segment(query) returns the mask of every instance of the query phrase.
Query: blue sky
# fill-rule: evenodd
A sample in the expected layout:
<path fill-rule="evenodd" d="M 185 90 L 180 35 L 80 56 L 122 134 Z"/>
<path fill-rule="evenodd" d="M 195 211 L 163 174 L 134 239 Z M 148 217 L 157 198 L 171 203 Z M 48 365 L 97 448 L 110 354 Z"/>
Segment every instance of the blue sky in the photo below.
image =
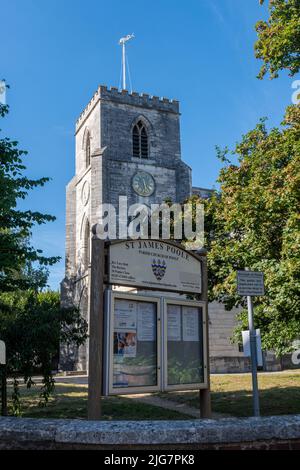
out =
<path fill-rule="evenodd" d="M 121 36 L 134 32 L 136 37 L 128 47 L 129 60 L 133 90 L 180 100 L 182 117 L 181 121 L 182 157 L 193 169 L 193 184 L 204 187 L 214 187 L 220 166 L 215 156 L 215 145 L 232 147 L 242 134 L 253 128 L 261 116 L 270 116 L 269 125 L 279 125 L 285 106 L 291 102 L 291 79 L 285 75 L 274 81 L 256 79 L 260 64 L 254 57 L 253 48 L 256 36 L 254 25 L 257 20 L 267 17 L 267 8 L 259 6 L 258 0 L 191 0 L 187 1 L 161 0 L 113 0 L 109 2 L 102 0 L 11 0 L 7 3 L 2 0 L 0 5 L 2 42 L 0 78 L 5 78 L 11 87 L 6 99 L 10 107 L 10 116 L 0 125 L 6 135 L 19 141 L 20 147 L 29 151 L 26 163 L 31 177 L 49 176 L 53 180 L 45 187 L 33 191 L 22 206 L 54 214 L 58 220 L 34 230 L 34 244 L 45 250 L 46 255 L 62 255 L 62 261 L 51 269 L 50 286 L 57 289 L 64 274 L 65 202 L 65 186 L 74 174 L 74 125 L 76 119 L 91 97 L 99 84 L 119 86 L 121 52 L 118 41 Z"/>

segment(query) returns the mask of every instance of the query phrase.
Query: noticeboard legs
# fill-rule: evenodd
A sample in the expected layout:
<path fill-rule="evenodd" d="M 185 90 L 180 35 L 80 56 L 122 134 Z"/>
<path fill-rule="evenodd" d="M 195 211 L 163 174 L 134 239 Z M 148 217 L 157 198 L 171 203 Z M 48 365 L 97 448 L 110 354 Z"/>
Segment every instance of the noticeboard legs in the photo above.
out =
<path fill-rule="evenodd" d="M 211 418 L 211 400 L 210 389 L 202 389 L 198 392 L 200 392 L 200 417 L 203 418 Z"/>
<path fill-rule="evenodd" d="M 89 358 L 88 397 L 88 420 L 101 420 L 102 373 L 103 361 L 103 339 L 104 301 L 103 295 L 104 291 L 103 285 L 104 281 L 104 241 L 99 239 L 94 236 L 92 239 L 92 255 L 90 283 L 90 302 L 89 323 L 90 327 L 89 344 Z"/>
<path fill-rule="evenodd" d="M 1 386 L 1 415 L 3 416 L 7 416 L 7 388 L 6 369 L 6 365 L 2 365 L 0 366 Z"/>

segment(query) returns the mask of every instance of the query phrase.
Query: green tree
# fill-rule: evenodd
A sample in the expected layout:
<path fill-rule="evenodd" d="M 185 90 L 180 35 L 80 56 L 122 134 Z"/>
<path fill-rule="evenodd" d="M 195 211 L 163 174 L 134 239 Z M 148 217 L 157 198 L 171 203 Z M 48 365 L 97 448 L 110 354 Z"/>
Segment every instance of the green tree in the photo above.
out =
<path fill-rule="evenodd" d="M 33 375 L 39 373 L 44 378 L 40 396 L 45 404 L 54 387 L 54 379 L 52 374 L 53 358 L 58 352 L 60 342 L 78 347 L 87 339 L 87 325 L 77 308 L 61 308 L 59 294 L 55 292 L 38 292 L 47 284 L 48 272 L 47 267 L 58 261 L 60 257 L 44 257 L 40 249 L 35 249 L 30 242 L 31 232 L 34 225 L 56 220 L 54 216 L 29 210 L 23 211 L 18 208 L 18 202 L 26 198 L 28 191 L 43 186 L 50 179 L 45 177 L 36 180 L 30 179 L 24 174 L 26 168 L 22 160 L 28 152 L 19 149 L 16 141 L 4 137 L 0 139 L 0 189 L 1 193 L 0 204 L 0 338 L 5 341 L 7 349 L 7 374 L 13 378 L 14 387 L 13 400 L 15 413 L 20 412 L 19 389 L 19 377 L 23 377 L 25 383 L 29 388 L 33 383 Z M 0 117 L 4 119 L 9 109 L 7 105 L 0 104 Z"/>
<path fill-rule="evenodd" d="M 39 292 L 29 290 L 25 291 L 8 292 L 0 294 L 0 338 L 5 341 L 7 350 L 7 374 L 13 378 L 14 389 L 13 394 L 14 413 L 19 415 L 21 408 L 19 389 L 19 380 L 23 377 L 25 383 L 29 389 L 34 383 L 33 376 L 39 373 L 43 378 L 43 383 L 41 389 L 41 404 L 45 404 L 54 388 L 53 365 L 53 359 L 58 353 L 60 343 L 71 344 L 78 348 L 87 338 L 87 324 L 80 314 L 79 310 L 75 308 L 61 308 L 59 294 L 53 291 Z"/>
<path fill-rule="evenodd" d="M 30 179 L 24 175 L 25 167 L 23 159 L 28 152 L 18 149 L 18 142 L 3 136 L 0 140 L 0 190 L 1 194 L 0 203 L 0 292 L 11 291 L 18 289 L 37 288 L 36 281 L 40 279 L 40 287 L 44 286 L 45 278 L 41 269 L 34 270 L 31 264 L 36 263 L 41 267 L 51 265 L 58 261 L 59 257 L 44 257 L 42 251 L 33 247 L 30 242 L 31 230 L 35 224 L 42 224 L 56 219 L 51 215 L 29 210 L 22 211 L 17 206 L 19 201 L 25 199 L 30 190 L 44 185 L 50 179 L 45 177 L 36 180 Z M 7 105 L 0 104 L 0 118 L 4 118 L 9 109 Z"/>
<path fill-rule="evenodd" d="M 247 268 L 265 272 L 266 296 L 254 299 L 256 326 L 261 328 L 264 348 L 274 348 L 279 355 L 291 349 L 291 342 L 300 336 L 300 170 L 300 106 L 289 106 L 281 128 L 274 128 L 268 131 L 263 120 L 251 131 L 245 135 L 232 152 L 227 149 L 223 152 L 219 151 L 219 157 L 225 164 L 219 175 L 220 191 L 204 202 L 206 215 L 205 221 L 206 243 L 208 251 L 209 285 L 210 300 L 214 299 L 223 302 L 228 310 L 235 306 L 244 306 L 244 300 L 236 293 L 236 270 Z M 240 316 L 243 323 L 243 327 L 247 327 L 246 310 Z"/>
<path fill-rule="evenodd" d="M 268 21 L 259 21 L 256 25 L 256 30 L 258 34 L 258 39 L 255 45 L 255 49 L 256 57 L 264 61 L 258 76 L 261 80 L 268 72 L 271 79 L 276 78 L 280 70 L 287 70 L 291 76 L 295 75 L 300 69 L 300 0 L 269 0 L 269 11 L 270 15 Z M 260 4 L 264 3 L 264 0 L 260 0 Z"/>

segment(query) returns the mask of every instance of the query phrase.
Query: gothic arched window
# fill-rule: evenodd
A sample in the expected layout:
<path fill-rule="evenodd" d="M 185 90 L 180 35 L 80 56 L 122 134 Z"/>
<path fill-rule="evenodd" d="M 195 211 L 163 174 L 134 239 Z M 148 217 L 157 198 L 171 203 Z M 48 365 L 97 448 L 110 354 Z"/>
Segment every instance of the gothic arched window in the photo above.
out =
<path fill-rule="evenodd" d="M 134 126 L 133 129 L 132 133 L 133 149 L 133 155 L 134 157 L 143 158 L 148 158 L 148 136 L 146 128 L 144 124 L 140 119 Z"/>
<path fill-rule="evenodd" d="M 90 147 L 90 134 L 88 131 L 86 138 L 85 150 L 85 154 L 86 168 L 90 165 L 91 148 Z"/>

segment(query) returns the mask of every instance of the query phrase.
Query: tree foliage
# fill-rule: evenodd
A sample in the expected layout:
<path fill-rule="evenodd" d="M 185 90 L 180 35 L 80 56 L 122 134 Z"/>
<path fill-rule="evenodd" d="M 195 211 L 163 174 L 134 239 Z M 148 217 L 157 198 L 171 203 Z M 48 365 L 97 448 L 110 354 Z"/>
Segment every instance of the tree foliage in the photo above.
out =
<path fill-rule="evenodd" d="M 256 25 L 256 30 L 258 34 L 258 39 L 255 45 L 255 49 L 256 57 L 263 60 L 263 64 L 259 73 L 258 77 L 263 78 L 268 72 L 271 79 L 276 78 L 280 70 L 287 70 L 291 76 L 295 75 L 300 69 L 300 0 L 269 0 L 269 9 L 270 15 L 268 21 L 259 21 Z M 260 0 L 260 4 L 265 2 Z"/>
<path fill-rule="evenodd" d="M 233 151 L 218 152 L 225 165 L 219 174 L 220 191 L 208 200 L 204 200 L 206 217 L 205 216 L 206 244 L 208 251 L 209 283 L 210 300 L 222 301 L 227 309 L 244 304 L 243 299 L 236 294 L 236 270 L 248 268 L 265 272 L 266 296 L 254 299 L 256 327 L 261 328 L 264 348 L 275 349 L 279 355 L 291 349 L 291 342 L 300 336 L 300 141 L 300 106 L 289 106 L 281 128 L 274 128 L 268 131 L 264 120 L 242 138 Z M 241 315 L 243 326 L 247 326 L 245 310 Z"/>
<path fill-rule="evenodd" d="M 41 390 L 41 404 L 47 402 L 48 398 L 54 387 L 53 368 L 53 358 L 58 354 L 60 342 L 78 347 L 87 339 L 87 324 L 80 314 L 79 310 L 75 308 L 61 308 L 58 292 L 49 291 L 38 293 L 32 290 L 2 293 L 0 297 L 0 338 L 5 341 L 7 352 L 7 374 L 13 378 L 14 388 L 13 399 L 14 411 L 17 415 L 20 411 L 19 388 L 19 379 L 23 376 L 24 382 L 29 389 L 34 383 L 33 376 L 39 374 L 43 376 L 43 384 Z"/>
<path fill-rule="evenodd" d="M 44 185 L 50 179 L 45 177 L 35 180 L 26 177 L 24 173 L 26 168 L 22 160 L 28 152 L 18 149 L 18 141 L 4 137 L 0 139 L 0 191 L 1 195 L 0 202 L 0 292 L 37 287 L 32 283 L 40 279 L 41 283 L 40 287 L 44 287 L 45 276 L 43 276 L 43 269 L 38 269 L 35 274 L 31 264 L 36 262 L 40 267 L 51 265 L 58 261 L 59 257 L 44 257 L 42 251 L 33 247 L 30 242 L 31 231 L 34 224 L 42 224 L 46 222 L 56 220 L 53 216 L 35 211 L 27 210 L 23 211 L 18 208 L 18 202 L 25 199 L 30 190 Z M 8 106 L 0 103 L 0 117 L 4 118 L 8 111 Z"/>
<path fill-rule="evenodd" d="M 33 374 L 41 374 L 43 378 L 41 397 L 45 404 L 54 387 L 54 379 L 52 373 L 54 356 L 58 354 L 60 342 L 78 347 L 87 339 L 87 324 L 76 308 L 61 308 L 59 294 L 55 292 L 39 292 L 47 283 L 48 272 L 47 267 L 58 261 L 60 257 L 45 257 L 42 251 L 33 247 L 30 240 L 32 228 L 36 224 L 42 224 L 56 219 L 51 215 L 29 210 L 20 210 L 18 202 L 25 199 L 29 191 L 35 188 L 44 186 L 50 179 L 45 177 L 35 180 L 28 178 L 25 174 L 26 168 L 23 161 L 28 152 L 19 149 L 17 141 L 4 137 L 0 141 L 0 189 L 1 193 L 0 204 L 0 338 L 6 343 L 7 353 L 7 374 L 13 378 L 14 387 L 13 400 L 15 413 L 20 412 L 19 389 L 19 378 L 23 377 L 25 383 L 29 388 L 33 383 Z M 4 118 L 9 110 L 7 105 L 0 104 L 0 117 Z"/>

